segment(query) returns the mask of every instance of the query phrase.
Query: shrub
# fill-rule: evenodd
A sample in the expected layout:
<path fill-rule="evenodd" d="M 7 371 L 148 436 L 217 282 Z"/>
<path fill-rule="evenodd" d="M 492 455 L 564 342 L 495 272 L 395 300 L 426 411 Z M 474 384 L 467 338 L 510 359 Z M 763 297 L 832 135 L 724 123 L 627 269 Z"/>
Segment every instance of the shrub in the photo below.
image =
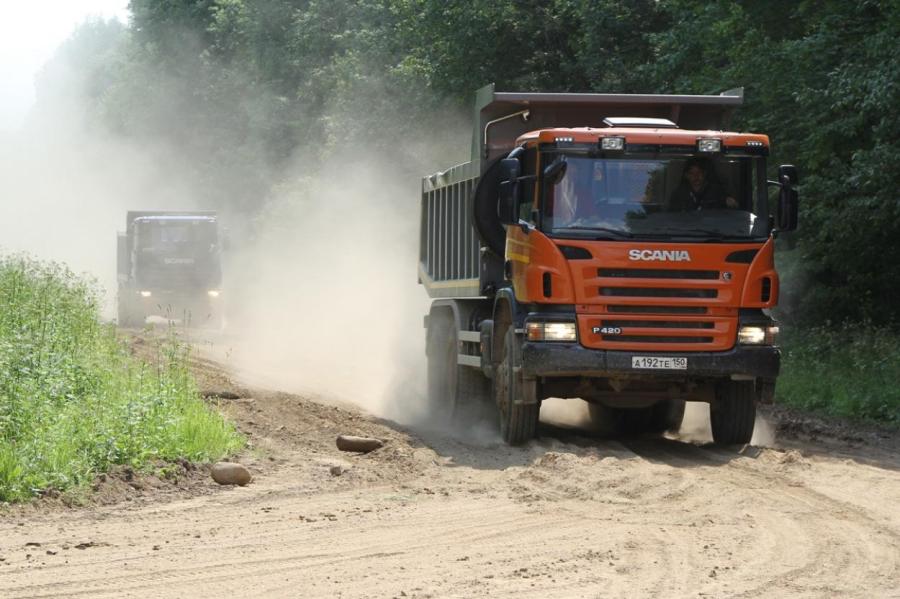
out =
<path fill-rule="evenodd" d="M 801 408 L 821 411 L 833 415 L 880 421 L 900 426 L 900 336 L 886 329 L 850 324 L 834 328 L 819 328 L 792 332 L 784 338 L 784 357 L 777 392 L 778 401 Z"/>
<path fill-rule="evenodd" d="M 84 484 L 115 463 L 140 467 L 154 461 L 184 458 L 196 461 L 210 461 L 238 450 L 244 442 L 229 422 L 201 402 L 188 367 L 188 348 L 171 336 L 158 347 L 158 360 L 152 365 L 132 357 L 125 342 L 117 337 L 114 326 L 101 323 L 99 311 L 101 293 L 96 285 L 58 264 L 38 262 L 23 256 L 0 258 L 0 501 L 22 500 L 51 489 L 63 491 Z"/>

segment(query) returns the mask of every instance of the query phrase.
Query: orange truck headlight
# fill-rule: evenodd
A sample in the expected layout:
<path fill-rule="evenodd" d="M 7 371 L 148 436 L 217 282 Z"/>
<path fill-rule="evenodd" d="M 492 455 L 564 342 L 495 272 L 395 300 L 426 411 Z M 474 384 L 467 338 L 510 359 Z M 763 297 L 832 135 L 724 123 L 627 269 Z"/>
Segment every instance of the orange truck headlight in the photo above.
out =
<path fill-rule="evenodd" d="M 778 326 L 771 325 L 767 326 L 763 325 L 746 325 L 741 327 L 738 333 L 738 342 L 745 345 L 773 345 L 779 330 Z"/>
<path fill-rule="evenodd" d="M 528 341 L 546 341 L 569 342 L 576 341 L 577 337 L 576 326 L 574 322 L 528 322 L 526 325 L 526 336 Z"/>

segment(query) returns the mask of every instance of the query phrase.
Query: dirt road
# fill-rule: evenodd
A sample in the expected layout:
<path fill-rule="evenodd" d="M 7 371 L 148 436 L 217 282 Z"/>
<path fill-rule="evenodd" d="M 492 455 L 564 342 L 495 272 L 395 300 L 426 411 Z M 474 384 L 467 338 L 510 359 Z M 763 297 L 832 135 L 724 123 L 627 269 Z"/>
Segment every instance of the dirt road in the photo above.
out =
<path fill-rule="evenodd" d="M 199 364 L 204 384 L 237 391 L 244 398 L 222 403 L 249 436 L 253 447 L 240 459 L 256 473 L 252 484 L 243 488 L 217 488 L 203 473 L 186 470 L 172 479 L 130 475 L 98 483 L 98 494 L 113 504 L 68 509 L 45 504 L 0 514 L 0 597 L 519 597 L 900 597 L 900 463 L 897 436 L 853 429 L 837 430 L 773 414 L 782 435 L 774 448 L 721 449 L 681 439 L 608 440 L 591 437 L 589 433 L 544 425 L 541 439 L 517 450 L 489 441 L 461 441 L 422 432 L 411 433 L 348 409 L 323 405 L 293 395 L 237 388 L 211 364 Z M 385 448 L 361 457 L 337 452 L 333 439 L 342 432 L 385 438 Z"/>

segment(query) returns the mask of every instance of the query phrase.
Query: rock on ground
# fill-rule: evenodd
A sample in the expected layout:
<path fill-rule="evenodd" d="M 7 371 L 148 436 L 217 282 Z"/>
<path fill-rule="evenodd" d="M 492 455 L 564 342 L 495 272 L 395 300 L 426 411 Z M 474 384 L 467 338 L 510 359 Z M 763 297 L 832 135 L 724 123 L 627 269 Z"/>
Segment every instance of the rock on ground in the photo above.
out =
<path fill-rule="evenodd" d="M 240 464 L 231 462 L 218 462 L 212 466 L 211 475 L 214 481 L 222 485 L 236 485 L 243 486 L 247 484 L 252 480 L 252 476 L 247 468 Z"/>

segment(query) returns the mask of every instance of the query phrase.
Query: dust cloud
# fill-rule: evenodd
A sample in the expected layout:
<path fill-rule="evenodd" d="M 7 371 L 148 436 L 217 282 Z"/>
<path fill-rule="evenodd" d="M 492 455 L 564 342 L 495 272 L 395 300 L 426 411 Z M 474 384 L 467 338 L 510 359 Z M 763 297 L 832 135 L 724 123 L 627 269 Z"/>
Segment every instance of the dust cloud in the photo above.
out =
<path fill-rule="evenodd" d="M 94 277 L 106 291 L 105 315 L 110 318 L 114 312 L 114 298 L 116 287 L 116 231 L 124 229 L 126 209 L 143 207 L 172 208 L 190 205 L 187 192 L 178 192 L 171 177 L 163 177 L 154 163 L 142 150 L 123 142 L 90 134 L 76 125 L 66 128 L 32 128 L 0 140 L 0 190 L 4 216 L 0 223 L 0 249 L 5 253 L 25 252 L 39 258 L 64 262 L 73 270 Z"/>
<path fill-rule="evenodd" d="M 212 351 L 247 381 L 355 404 L 374 414 L 410 423 L 424 418 L 424 320 L 429 300 L 416 278 L 420 177 L 467 159 L 471 130 L 467 118 L 449 109 L 419 124 L 405 122 L 402 114 L 383 124 L 386 136 L 400 131 L 393 154 L 361 146 L 321 148 L 322 155 L 278 156 L 269 163 L 260 151 L 211 156 L 190 154 L 204 148 L 203 131 L 187 145 L 177 145 L 166 136 L 181 129 L 177 102 L 166 99 L 167 90 L 181 89 L 163 73 L 147 78 L 155 84 L 139 134 L 124 136 L 109 129 L 97 112 L 98 100 L 91 96 L 81 37 L 63 45 L 39 78 L 38 101 L 21 130 L 0 133 L 0 253 L 22 252 L 67 264 L 73 270 L 94 277 L 106 291 L 104 313 L 110 319 L 115 314 L 116 272 L 116 232 L 124 228 L 126 210 L 218 210 L 232 245 L 223 258 L 227 329 L 210 340 L 205 351 Z M 339 130 L 360 122 L 358 115 L 328 114 L 331 126 Z M 249 106 L 266 101 L 266 90 L 248 89 L 239 104 Z M 198 341 L 210 336 L 190 333 Z M 253 181 L 241 185 L 245 174 Z"/>
<path fill-rule="evenodd" d="M 698 443 L 710 443 L 713 441 L 709 418 L 709 404 L 704 402 L 686 402 L 685 407 L 685 414 L 678 435 L 683 440 Z"/>
<path fill-rule="evenodd" d="M 62 49 L 41 73 L 38 102 L 19 129 L 0 132 L 0 253 L 26 253 L 35 257 L 64 263 L 74 271 L 95 278 L 106 291 L 103 314 L 111 319 L 115 310 L 116 272 L 116 232 L 124 229 L 126 210 L 135 208 L 194 209 L 189 171 L 171 159 L 171 148 L 120 138 L 91 120 L 83 72 L 70 62 L 67 53 Z"/>
<path fill-rule="evenodd" d="M 570 399 L 548 398 L 542 402 L 540 410 L 540 418 L 542 422 L 557 426 L 584 429 L 588 429 L 592 427 L 588 403 L 580 399 Z"/>
<path fill-rule="evenodd" d="M 388 412 L 398 394 L 417 406 L 424 391 L 424 342 L 423 315 L 427 312 L 428 298 L 416 280 L 418 241 L 418 182 L 394 179 L 391 168 L 371 160 L 347 158 L 322 171 L 315 181 L 300 181 L 296 187 L 279 189 L 255 225 L 255 239 L 236 250 L 229 263 L 225 288 L 229 298 L 228 329 L 222 341 L 228 346 L 229 360 L 239 372 L 255 373 L 256 379 L 286 389 L 354 403 L 377 415 L 399 416 Z"/>

